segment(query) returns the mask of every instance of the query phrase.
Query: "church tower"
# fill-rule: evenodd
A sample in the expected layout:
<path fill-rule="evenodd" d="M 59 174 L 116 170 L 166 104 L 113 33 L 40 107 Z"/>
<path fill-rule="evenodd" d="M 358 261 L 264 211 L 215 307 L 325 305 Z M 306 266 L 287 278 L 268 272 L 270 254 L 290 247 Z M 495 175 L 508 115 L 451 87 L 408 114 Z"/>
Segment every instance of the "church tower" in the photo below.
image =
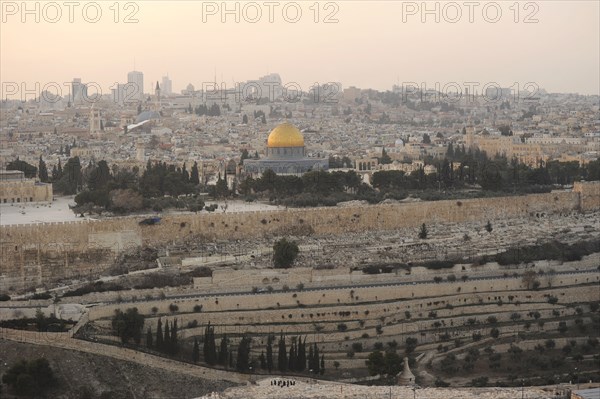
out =
<path fill-rule="evenodd" d="M 101 127 L 101 116 L 100 111 L 95 109 L 95 104 L 93 104 L 90 111 L 89 121 L 89 125 L 90 133 L 95 134 L 93 133 L 98 133 L 102 130 Z"/>

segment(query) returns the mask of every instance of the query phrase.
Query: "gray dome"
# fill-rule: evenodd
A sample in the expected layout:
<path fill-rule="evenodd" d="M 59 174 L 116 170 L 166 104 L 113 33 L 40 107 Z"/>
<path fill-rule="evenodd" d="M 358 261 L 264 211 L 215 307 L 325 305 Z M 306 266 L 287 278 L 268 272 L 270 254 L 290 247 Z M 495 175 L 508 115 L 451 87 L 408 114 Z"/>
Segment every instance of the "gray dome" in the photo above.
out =
<path fill-rule="evenodd" d="M 158 112 L 154 111 L 142 111 L 137 117 L 135 123 L 140 123 L 147 120 L 154 119 L 160 119 L 160 115 Z"/>

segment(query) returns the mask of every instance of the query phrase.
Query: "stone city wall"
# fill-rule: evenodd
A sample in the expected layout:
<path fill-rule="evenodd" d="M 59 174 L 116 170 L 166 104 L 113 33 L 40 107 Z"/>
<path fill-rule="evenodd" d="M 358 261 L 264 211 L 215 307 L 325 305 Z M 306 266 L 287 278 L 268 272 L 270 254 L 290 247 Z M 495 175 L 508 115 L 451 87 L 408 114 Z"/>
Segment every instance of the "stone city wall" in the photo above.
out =
<path fill-rule="evenodd" d="M 157 225 L 138 225 L 142 217 L 128 217 L 91 221 L 3 226 L 0 233 L 0 291 L 14 291 L 41 286 L 60 279 L 86 277 L 100 274 L 109 268 L 119 253 L 142 246 L 155 246 L 187 240 L 246 239 L 258 236 L 279 236 L 293 234 L 294 230 L 310 226 L 315 235 L 332 235 L 369 230 L 388 230 L 404 227 L 417 227 L 422 223 L 439 223 L 489 220 L 524 216 L 539 213 L 555 213 L 597 209 L 600 205 L 599 185 L 594 183 L 581 183 L 574 191 L 499 198 L 489 198 L 349 207 L 294 209 L 256 212 L 166 215 Z"/>

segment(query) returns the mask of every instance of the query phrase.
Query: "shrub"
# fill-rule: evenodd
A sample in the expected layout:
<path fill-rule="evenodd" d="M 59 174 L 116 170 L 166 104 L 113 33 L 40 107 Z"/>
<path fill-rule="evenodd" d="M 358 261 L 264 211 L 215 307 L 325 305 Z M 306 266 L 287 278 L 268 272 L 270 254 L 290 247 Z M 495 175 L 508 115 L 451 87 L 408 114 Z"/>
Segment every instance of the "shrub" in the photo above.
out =
<path fill-rule="evenodd" d="M 426 239 L 428 235 L 428 231 L 426 227 L 425 223 L 423 223 L 419 232 L 418 237 L 421 239 Z"/>
<path fill-rule="evenodd" d="M 434 384 L 436 387 L 449 387 L 450 385 L 450 383 L 446 382 L 438 377 L 435 381 Z"/>
<path fill-rule="evenodd" d="M 567 332 L 568 328 L 566 324 L 566 322 L 562 321 L 559 322 L 558 330 L 561 334 L 565 334 Z"/>
<path fill-rule="evenodd" d="M 489 381 L 488 377 L 479 377 L 471 380 L 471 386 L 476 387 L 485 387 L 488 385 L 488 381 Z"/>
<path fill-rule="evenodd" d="M 55 384 L 56 380 L 52 369 L 49 364 L 48 360 L 44 358 L 39 358 L 31 361 L 21 360 L 9 369 L 2 377 L 2 382 L 12 387 L 19 396 L 45 396 L 45 392 Z"/>
<path fill-rule="evenodd" d="M 172 303 L 172 304 L 169 305 L 169 311 L 173 313 L 177 312 L 179 309 L 178 305 Z"/>
<path fill-rule="evenodd" d="M 52 297 L 48 292 L 44 292 L 42 293 L 37 293 L 32 296 L 31 299 L 36 300 L 42 300 L 51 299 Z"/>
<path fill-rule="evenodd" d="M 363 351 L 363 347 L 362 343 L 358 342 L 356 342 L 352 344 L 352 350 L 355 352 L 361 352 Z"/>
<path fill-rule="evenodd" d="M 0 301 L 10 301 L 11 299 L 11 297 L 9 295 L 5 294 L 0 294 Z"/>
<path fill-rule="evenodd" d="M 291 267 L 293 263 L 298 256 L 299 250 L 297 243 L 293 241 L 289 241 L 283 237 L 275 243 L 273 247 L 273 261 L 276 268 L 287 268 Z"/>
<path fill-rule="evenodd" d="M 79 288 L 65 292 L 62 297 L 82 296 L 90 293 L 97 292 L 121 291 L 126 288 L 118 284 L 109 282 L 107 283 L 100 281 L 93 283 L 87 284 Z M 48 293 L 46 297 L 41 297 L 37 299 L 48 299 L 51 297 Z"/>
<path fill-rule="evenodd" d="M 338 331 L 343 332 L 347 330 L 347 325 L 343 323 L 341 323 L 337 325 L 337 327 Z"/>
<path fill-rule="evenodd" d="M 455 266 L 455 262 L 447 260 L 442 261 L 438 260 L 434 260 L 425 262 L 418 264 L 430 270 L 435 270 L 446 269 L 451 268 Z"/>
<path fill-rule="evenodd" d="M 510 318 L 512 321 L 516 321 L 521 319 L 521 315 L 520 314 L 515 312 L 511 314 Z"/>
<path fill-rule="evenodd" d="M 189 321 L 187 324 L 187 328 L 194 328 L 198 326 L 198 321 L 196 320 L 192 320 L 194 321 Z"/>

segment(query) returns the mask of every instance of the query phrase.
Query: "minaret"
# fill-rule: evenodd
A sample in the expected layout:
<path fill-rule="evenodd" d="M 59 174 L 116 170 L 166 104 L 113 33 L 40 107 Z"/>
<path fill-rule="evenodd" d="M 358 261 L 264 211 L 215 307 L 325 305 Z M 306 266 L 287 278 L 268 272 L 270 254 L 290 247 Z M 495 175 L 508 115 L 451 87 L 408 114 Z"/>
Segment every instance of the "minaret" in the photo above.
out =
<path fill-rule="evenodd" d="M 136 143 L 136 160 L 140 162 L 144 162 L 147 161 L 145 153 L 145 145 L 142 140 L 138 140 Z"/>
<path fill-rule="evenodd" d="M 161 105 L 160 88 L 158 80 L 156 83 L 155 94 L 155 110 L 156 112 L 160 112 Z"/>

